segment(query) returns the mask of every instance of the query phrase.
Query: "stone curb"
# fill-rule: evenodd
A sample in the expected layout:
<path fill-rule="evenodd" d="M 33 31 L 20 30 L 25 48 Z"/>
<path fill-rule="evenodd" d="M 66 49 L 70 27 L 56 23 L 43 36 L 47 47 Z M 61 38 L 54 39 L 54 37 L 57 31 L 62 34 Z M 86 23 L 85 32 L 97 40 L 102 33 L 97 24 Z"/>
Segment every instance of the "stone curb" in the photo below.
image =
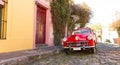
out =
<path fill-rule="evenodd" d="M 55 49 L 47 51 L 42 52 L 38 52 L 27 55 L 13 58 L 2 60 L 0 60 L 0 65 L 32 65 L 30 64 L 43 58 L 45 58 L 53 55 L 60 54 L 62 52 L 62 48 L 58 48 L 60 49 Z"/>

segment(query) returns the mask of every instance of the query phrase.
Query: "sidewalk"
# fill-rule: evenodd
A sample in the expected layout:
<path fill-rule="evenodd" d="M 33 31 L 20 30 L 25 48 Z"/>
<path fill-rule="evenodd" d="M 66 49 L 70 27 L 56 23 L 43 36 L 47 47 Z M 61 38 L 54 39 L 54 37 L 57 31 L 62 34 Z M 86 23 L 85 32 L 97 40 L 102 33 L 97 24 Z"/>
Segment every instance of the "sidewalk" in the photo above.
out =
<path fill-rule="evenodd" d="M 43 58 L 44 58 L 57 54 L 61 53 L 62 49 L 62 47 L 57 47 L 53 46 L 55 47 L 50 47 L 45 49 L 31 50 L 19 51 L 7 53 L 0 53 L 0 65 L 31 65 L 29 64 L 35 61 L 37 61 Z"/>

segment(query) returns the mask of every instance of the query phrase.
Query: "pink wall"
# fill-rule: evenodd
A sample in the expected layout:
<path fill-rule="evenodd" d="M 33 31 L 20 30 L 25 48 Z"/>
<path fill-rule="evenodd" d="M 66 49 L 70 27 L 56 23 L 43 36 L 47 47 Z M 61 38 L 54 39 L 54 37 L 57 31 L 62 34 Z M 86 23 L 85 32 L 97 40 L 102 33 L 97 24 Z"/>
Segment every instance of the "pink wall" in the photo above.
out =
<path fill-rule="evenodd" d="M 36 20 L 37 8 L 37 4 L 45 8 L 46 10 L 46 34 L 45 37 L 46 35 L 45 39 L 45 43 L 49 45 L 49 46 L 53 46 L 54 45 L 53 42 L 53 30 L 51 18 L 50 8 L 50 4 L 49 0 L 35 0 L 35 19 L 34 26 L 35 24 L 34 31 L 37 31 L 36 30 Z M 36 32 L 34 32 L 34 39 L 35 37 Z M 35 44 L 35 38 L 34 40 L 34 46 Z"/>

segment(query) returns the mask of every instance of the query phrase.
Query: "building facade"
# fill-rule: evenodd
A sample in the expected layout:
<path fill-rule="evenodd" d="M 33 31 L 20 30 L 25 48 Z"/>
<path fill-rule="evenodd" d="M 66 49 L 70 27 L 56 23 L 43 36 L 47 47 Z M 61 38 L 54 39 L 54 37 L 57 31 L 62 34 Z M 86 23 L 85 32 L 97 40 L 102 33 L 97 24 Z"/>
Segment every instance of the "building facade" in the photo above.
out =
<path fill-rule="evenodd" d="M 0 10 L 0 17 L 1 15 L 0 19 L 1 23 L 0 21 L 0 53 L 16 51 L 32 49 L 35 49 L 36 44 L 49 44 L 47 45 L 51 46 L 55 45 L 53 43 L 53 31 L 51 19 L 50 6 L 50 1 L 48 0 L 1 0 L 0 5 L 1 9 Z"/>

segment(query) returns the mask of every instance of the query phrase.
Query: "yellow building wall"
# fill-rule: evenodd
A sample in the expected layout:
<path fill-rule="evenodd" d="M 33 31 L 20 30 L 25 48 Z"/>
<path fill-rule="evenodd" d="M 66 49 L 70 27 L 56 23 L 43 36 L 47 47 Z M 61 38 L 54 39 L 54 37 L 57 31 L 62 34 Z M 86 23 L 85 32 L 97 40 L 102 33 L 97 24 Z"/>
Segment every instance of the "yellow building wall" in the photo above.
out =
<path fill-rule="evenodd" d="M 7 14 L 7 35 L 5 40 L 0 39 L 0 53 L 6 52 L 17 51 L 22 50 L 33 49 L 33 43 L 34 37 L 33 39 L 34 29 L 34 0 L 8 0 L 8 5 L 7 9 L 8 7 Z"/>

